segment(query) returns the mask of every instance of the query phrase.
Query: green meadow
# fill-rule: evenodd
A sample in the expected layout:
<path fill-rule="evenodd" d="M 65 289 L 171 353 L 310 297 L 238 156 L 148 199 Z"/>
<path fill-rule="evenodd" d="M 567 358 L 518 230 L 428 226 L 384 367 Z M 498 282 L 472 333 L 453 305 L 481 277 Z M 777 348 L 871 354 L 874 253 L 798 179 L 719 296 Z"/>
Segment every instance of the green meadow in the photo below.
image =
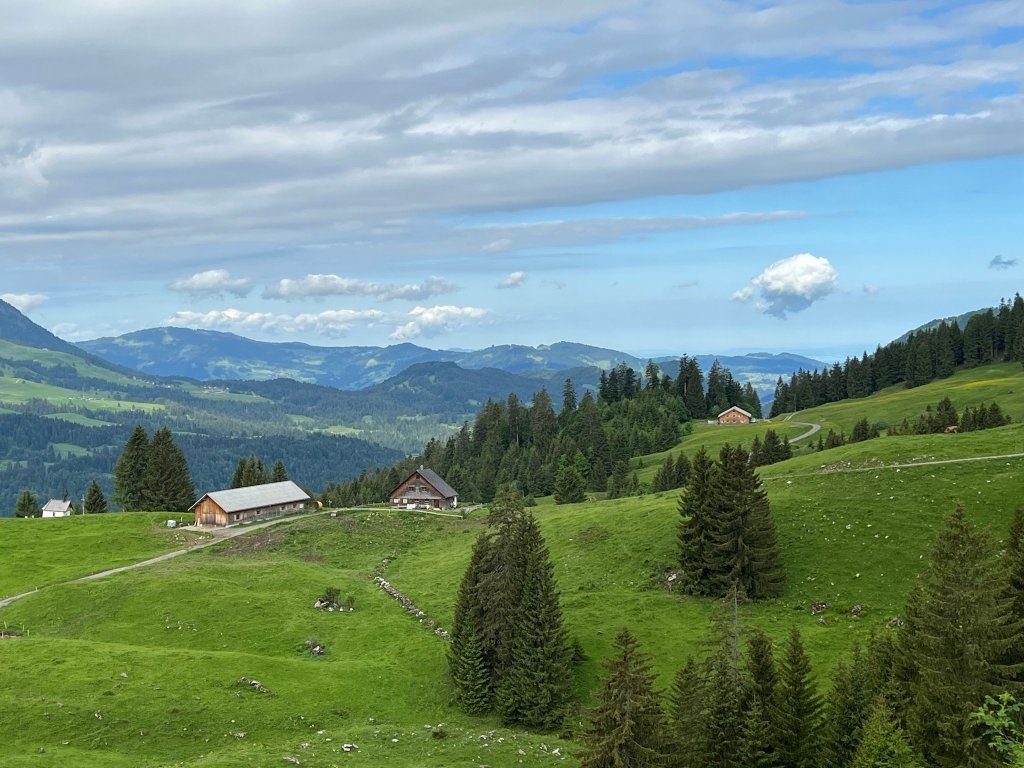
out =
<path fill-rule="evenodd" d="M 293 756 L 306 766 L 574 765 L 575 742 L 557 735 L 509 730 L 491 718 L 467 717 L 451 706 L 445 675 L 445 643 L 375 586 L 373 576 L 379 573 L 443 626 L 450 627 L 455 593 L 475 538 L 486 529 L 482 513 L 460 520 L 375 509 L 312 517 L 240 537 L 154 566 L 87 583 L 65 584 L 66 579 L 175 548 L 174 533 L 160 528 L 162 515 L 111 515 L 59 520 L 0 520 L 0 593 L 50 585 L 0 611 L 0 620 L 27 635 L 0 641 L 0 766 L 276 766 Z M 823 452 L 808 453 L 760 470 L 775 520 L 788 582 L 780 599 L 738 607 L 743 627 L 760 626 L 780 642 L 794 624 L 800 628 L 823 686 L 838 659 L 900 613 L 937 529 L 957 503 L 1000 540 L 1020 499 L 1024 455 L 1024 424 L 1016 424 L 977 433 L 880 438 Z M 662 687 L 690 653 L 705 653 L 709 624 L 722 605 L 680 595 L 668 588 L 676 554 L 677 491 L 637 497 L 560 506 L 544 501 L 535 509 L 554 561 L 567 626 L 587 655 L 576 676 L 579 700 L 589 704 L 616 630 L 628 624 L 651 655 Z M 942 396 L 943 389 L 921 387 L 794 415 L 794 421 L 846 422 L 912 412 Z M 982 380 L 1000 381 L 997 400 L 1018 420 L 1009 396 L 1024 380 L 1024 373 L 997 366 L 986 379 L 976 370 L 945 384 L 996 391 Z M 311 606 L 328 584 L 354 600 L 355 612 L 322 613 Z M 733 440 L 746 428 L 699 428 L 676 449 L 689 452 L 721 435 Z M 324 657 L 309 657 L 305 643 L 313 637 L 327 647 Z M 242 677 L 259 680 L 266 693 L 239 682 Z M 814 602 L 829 603 L 821 615 L 810 614 Z M 579 715 L 566 728 L 579 733 Z M 642 471 L 661 463 L 651 455 Z"/>

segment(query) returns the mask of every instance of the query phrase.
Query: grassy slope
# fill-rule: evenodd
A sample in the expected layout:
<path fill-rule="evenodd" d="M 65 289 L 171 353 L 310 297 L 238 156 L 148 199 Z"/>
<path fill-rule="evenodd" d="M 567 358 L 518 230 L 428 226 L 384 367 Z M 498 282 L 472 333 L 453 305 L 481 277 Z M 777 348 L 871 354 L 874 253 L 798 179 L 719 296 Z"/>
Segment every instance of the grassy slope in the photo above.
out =
<path fill-rule="evenodd" d="M 448 707 L 442 643 L 374 588 L 368 576 L 388 558 L 387 578 L 445 626 L 450 625 L 454 592 L 482 523 L 363 511 L 351 517 L 319 518 L 97 583 L 53 587 L 1 611 L 0 618 L 32 629 L 31 637 L 0 642 L 0 733 L 15 735 L 0 765 L 280 765 L 283 755 L 299 755 L 304 765 L 475 765 L 510 766 L 561 762 L 540 747 L 573 749 L 554 737 L 501 730 L 493 720 L 468 718 Z M 960 459 L 1024 452 L 1024 425 L 971 434 L 883 438 L 763 468 L 789 579 L 782 599 L 741 609 L 743 624 L 761 626 L 779 640 L 797 623 L 823 678 L 850 644 L 900 611 L 934 533 L 955 503 L 963 503 L 971 517 L 1002 537 L 1018 498 L 1024 458 Z M 675 554 L 676 493 L 567 506 L 542 505 L 537 511 L 555 562 L 568 626 L 590 656 L 577 679 L 583 697 L 594 688 L 615 631 L 626 623 L 637 633 L 665 684 L 688 652 L 700 651 L 715 604 L 671 594 L 660 583 Z M 315 613 L 309 605 L 328 583 L 355 597 L 357 612 L 344 615 Z M 74 545 L 37 538 L 22 540 L 25 561 L 32 562 Z M 242 675 L 259 678 L 276 695 L 260 696 L 233 684 Z M 304 657 L 301 643 L 312 634 L 328 645 L 326 658 Z M 816 599 L 832 602 L 823 626 L 808 611 Z M 444 721 L 450 738 L 434 740 L 423 726 Z M 335 752 L 344 740 L 360 744 L 358 755 Z M 844 615 L 853 603 L 866 608 L 860 620 Z M 955 456 L 955 464 L 922 464 Z"/>

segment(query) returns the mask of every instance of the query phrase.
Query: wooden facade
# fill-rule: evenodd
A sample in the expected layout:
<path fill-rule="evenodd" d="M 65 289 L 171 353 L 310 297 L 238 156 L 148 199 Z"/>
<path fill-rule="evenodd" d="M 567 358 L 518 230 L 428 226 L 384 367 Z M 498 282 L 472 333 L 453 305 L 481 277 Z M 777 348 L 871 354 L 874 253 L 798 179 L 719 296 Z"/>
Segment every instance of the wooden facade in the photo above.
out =
<path fill-rule="evenodd" d="M 733 406 L 719 414 L 717 419 L 719 424 L 734 425 L 749 424 L 754 421 L 753 415 L 743 409 L 736 406 Z"/>
<path fill-rule="evenodd" d="M 257 520 L 266 520 L 302 510 L 310 497 L 291 481 L 280 482 L 207 493 L 190 508 L 195 512 L 195 525 L 220 527 Z"/>
<path fill-rule="evenodd" d="M 403 507 L 409 509 L 423 509 L 444 510 L 457 508 L 458 494 L 449 484 L 434 471 L 421 466 L 394 489 L 389 495 L 389 503 L 394 507 Z"/>

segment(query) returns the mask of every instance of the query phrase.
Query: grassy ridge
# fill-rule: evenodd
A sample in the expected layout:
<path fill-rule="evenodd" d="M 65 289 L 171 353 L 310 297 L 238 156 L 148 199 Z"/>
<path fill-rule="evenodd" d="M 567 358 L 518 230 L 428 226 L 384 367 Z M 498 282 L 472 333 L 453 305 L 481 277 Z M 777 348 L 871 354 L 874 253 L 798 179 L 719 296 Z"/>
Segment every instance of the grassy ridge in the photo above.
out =
<path fill-rule="evenodd" d="M 11 734 L 0 765 L 189 766 L 282 765 L 282 756 L 295 755 L 307 766 L 352 764 L 368 766 L 574 764 L 562 759 L 574 746 L 550 735 L 503 730 L 493 719 L 468 718 L 448 706 L 443 643 L 372 585 L 371 576 L 377 570 L 429 614 L 450 627 L 455 591 L 483 522 L 373 511 L 301 520 L 286 528 L 264 531 L 153 567 L 93 583 L 54 586 L 0 611 L 0 619 L 31 629 L 31 637 L 0 641 L 0 734 Z M 797 624 L 823 681 L 851 644 L 899 613 L 939 526 L 957 502 L 1000 539 L 1019 498 L 1024 449 L 1024 423 L 978 433 L 882 438 L 796 458 L 760 471 L 772 504 L 788 581 L 781 599 L 740 607 L 742 624 L 760 626 L 779 641 Z M 654 658 L 661 685 L 667 684 L 687 653 L 700 652 L 716 604 L 666 590 L 665 576 L 676 558 L 677 492 L 639 497 L 536 509 L 556 570 L 568 627 L 589 656 L 576 679 L 582 700 L 595 688 L 616 630 L 628 624 Z M 4 562 L 15 549 L 28 574 L 51 559 L 74 568 L 78 538 L 33 536 L 18 529 L 18 545 L 0 554 Z M 355 599 L 356 613 L 326 614 L 312 610 L 311 603 L 329 583 Z M 303 655 L 303 641 L 314 634 L 329 650 L 317 660 Z M 258 678 L 274 695 L 261 695 L 236 685 L 239 676 Z M 114 526 L 106 532 L 110 548 L 128 550 Z M 443 722 L 449 738 L 436 740 L 424 726 Z M 822 625 L 809 609 L 814 601 L 828 601 Z M 999 384 L 1007 394 L 1022 380 L 1020 372 Z M 346 755 L 339 751 L 345 740 L 359 744 L 360 752 Z M 858 414 L 871 416 L 871 398 L 857 402 Z M 846 615 L 855 603 L 864 607 L 860 619 Z M 124 515 L 96 519 L 127 523 Z"/>

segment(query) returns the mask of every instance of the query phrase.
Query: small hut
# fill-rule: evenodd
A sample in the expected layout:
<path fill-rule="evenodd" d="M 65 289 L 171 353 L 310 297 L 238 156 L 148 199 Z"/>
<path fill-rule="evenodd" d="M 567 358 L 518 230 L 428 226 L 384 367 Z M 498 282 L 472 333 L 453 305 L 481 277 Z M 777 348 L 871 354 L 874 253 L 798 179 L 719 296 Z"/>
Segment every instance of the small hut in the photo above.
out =
<path fill-rule="evenodd" d="M 67 500 L 55 499 L 51 499 L 41 508 L 42 518 L 51 518 L 71 516 L 74 512 L 73 503 Z"/>

